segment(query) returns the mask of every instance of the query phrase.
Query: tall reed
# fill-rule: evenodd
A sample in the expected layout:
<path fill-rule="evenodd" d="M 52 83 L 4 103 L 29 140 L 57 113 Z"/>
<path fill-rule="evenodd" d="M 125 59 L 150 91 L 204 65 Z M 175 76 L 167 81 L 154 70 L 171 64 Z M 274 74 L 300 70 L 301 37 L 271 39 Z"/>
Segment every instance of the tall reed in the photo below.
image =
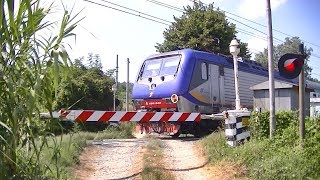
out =
<path fill-rule="evenodd" d="M 53 105 L 58 86 L 59 80 L 61 76 L 66 77 L 69 60 L 63 40 L 67 37 L 76 35 L 72 33 L 78 22 L 75 18 L 78 14 L 72 17 L 68 11 L 64 8 L 64 12 L 61 16 L 61 21 L 55 22 L 48 21 L 46 17 L 51 13 L 52 5 L 46 8 L 41 7 L 40 0 L 20 0 L 18 3 L 13 0 L 0 0 L 0 42 L 1 46 L 0 61 L 0 179 L 43 179 L 47 177 L 52 177 L 59 178 L 59 170 L 54 170 L 44 163 L 55 163 L 59 156 L 59 147 L 57 143 L 52 147 L 54 152 L 48 162 L 41 161 L 41 150 L 48 145 L 47 140 L 49 134 L 45 130 L 47 125 L 39 120 L 39 114 L 41 110 L 52 112 Z M 51 35 L 45 36 L 49 31 L 58 26 L 58 31 L 56 35 L 50 32 Z"/>

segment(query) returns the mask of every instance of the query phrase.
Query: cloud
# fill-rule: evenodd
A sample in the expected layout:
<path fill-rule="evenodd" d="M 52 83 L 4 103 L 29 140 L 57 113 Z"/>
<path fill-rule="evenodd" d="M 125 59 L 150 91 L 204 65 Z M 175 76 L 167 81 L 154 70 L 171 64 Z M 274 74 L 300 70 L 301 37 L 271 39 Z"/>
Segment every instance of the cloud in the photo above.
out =
<path fill-rule="evenodd" d="M 267 41 L 259 38 L 252 38 L 247 41 L 248 45 L 248 50 L 249 48 L 250 52 L 253 52 L 253 54 L 260 53 L 258 52 L 263 52 L 266 47 L 267 49 Z"/>
<path fill-rule="evenodd" d="M 266 15 L 266 1 L 264 0 L 241 0 L 241 3 L 237 11 L 240 15 L 245 17 L 249 19 L 256 19 L 260 17 L 265 17 Z M 271 0 L 271 10 L 274 11 L 282 5 L 286 3 L 288 1 L 286 0 Z"/>

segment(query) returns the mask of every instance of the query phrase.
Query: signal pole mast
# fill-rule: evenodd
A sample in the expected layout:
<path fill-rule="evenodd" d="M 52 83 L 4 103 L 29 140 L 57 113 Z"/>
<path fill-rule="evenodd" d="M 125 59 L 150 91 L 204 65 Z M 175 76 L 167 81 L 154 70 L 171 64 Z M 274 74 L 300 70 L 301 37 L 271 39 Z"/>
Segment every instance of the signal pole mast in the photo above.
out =
<path fill-rule="evenodd" d="M 275 95 L 274 82 L 273 63 L 273 41 L 272 28 L 271 9 L 270 0 L 266 0 L 266 11 L 267 17 L 268 43 L 268 60 L 269 80 L 269 90 L 270 110 L 270 132 L 269 137 L 272 139 L 276 128 L 275 117 Z"/>
<path fill-rule="evenodd" d="M 303 143 L 302 141 L 305 137 L 305 87 L 304 70 L 304 66 L 303 64 L 300 75 L 299 76 L 299 124 L 300 134 L 301 144 Z M 299 49 L 300 53 L 303 55 L 305 55 L 304 48 L 304 44 L 300 44 Z"/>

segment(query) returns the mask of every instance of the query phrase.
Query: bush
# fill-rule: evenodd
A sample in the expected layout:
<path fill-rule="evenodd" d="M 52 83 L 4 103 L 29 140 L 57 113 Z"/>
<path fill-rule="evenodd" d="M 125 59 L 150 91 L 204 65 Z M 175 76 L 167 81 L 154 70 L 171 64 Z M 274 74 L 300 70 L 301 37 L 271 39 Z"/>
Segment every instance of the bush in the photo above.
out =
<path fill-rule="evenodd" d="M 220 132 L 212 134 L 201 141 L 203 145 L 210 162 L 215 163 L 222 161 L 230 161 L 239 164 L 245 165 L 248 170 L 247 176 L 253 179 L 310 179 L 320 177 L 320 119 L 313 119 L 307 118 L 305 131 L 306 133 L 305 139 L 303 143 L 303 148 L 300 144 L 299 130 L 297 112 L 281 112 L 276 114 L 277 128 L 274 138 L 272 140 L 268 139 L 269 131 L 269 113 L 253 114 L 251 121 L 251 131 L 253 135 L 250 141 L 243 144 L 243 145 L 233 148 L 229 147 L 226 143 L 224 132 Z"/>
<path fill-rule="evenodd" d="M 109 123 L 107 122 L 75 122 L 74 125 L 76 130 L 80 131 L 97 132 L 105 130 L 109 125 Z"/>
<path fill-rule="evenodd" d="M 268 112 L 256 113 L 258 112 L 254 112 L 251 114 L 250 123 L 250 128 L 251 134 L 253 137 L 260 138 L 268 138 L 269 136 L 269 117 L 270 113 Z M 282 134 L 282 131 L 288 127 L 292 124 L 297 124 L 298 120 L 298 112 L 296 111 L 281 111 L 276 114 L 276 130 L 275 134 Z"/>
<path fill-rule="evenodd" d="M 134 123 L 122 123 L 118 126 L 110 126 L 106 129 L 97 133 L 89 132 L 78 132 L 60 135 L 58 136 L 45 136 L 40 138 L 37 142 L 37 146 L 40 151 L 40 159 L 38 159 L 40 166 L 34 168 L 36 161 L 33 156 L 35 149 L 31 149 L 31 152 L 27 153 L 27 149 L 23 149 L 19 152 L 21 152 L 23 159 L 20 166 L 23 171 L 18 174 L 22 174 L 18 178 L 25 179 L 70 179 L 69 171 L 69 167 L 79 162 L 79 156 L 83 149 L 90 141 L 94 140 L 98 140 L 116 138 L 132 138 L 132 132 L 134 128 Z M 35 177 L 34 174 L 38 174 L 40 176 Z M 24 163 L 25 161 L 29 164 Z M 43 172 L 47 172 L 46 174 Z"/>

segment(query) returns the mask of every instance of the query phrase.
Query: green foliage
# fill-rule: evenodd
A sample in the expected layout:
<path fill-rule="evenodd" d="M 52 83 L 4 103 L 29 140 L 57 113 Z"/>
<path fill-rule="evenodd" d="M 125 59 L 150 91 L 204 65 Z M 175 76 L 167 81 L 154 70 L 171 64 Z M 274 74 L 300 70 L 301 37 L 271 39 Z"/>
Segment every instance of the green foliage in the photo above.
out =
<path fill-rule="evenodd" d="M 42 122 L 47 124 L 42 128 L 47 128 L 44 130 L 55 135 L 59 135 L 68 133 L 73 131 L 74 127 L 74 122 L 68 121 L 62 121 L 59 119 L 43 119 Z"/>
<path fill-rule="evenodd" d="M 94 68 L 100 70 L 102 70 L 102 65 L 100 57 L 100 55 L 98 54 L 93 55 L 93 53 L 89 53 L 88 56 L 87 61 L 89 62 L 89 66 L 87 66 L 91 69 Z"/>
<path fill-rule="evenodd" d="M 257 138 L 265 138 L 269 137 L 269 112 L 264 112 L 260 113 L 254 112 L 251 115 L 250 121 L 251 135 Z M 296 124 L 298 121 L 298 112 L 288 111 L 281 111 L 276 114 L 276 134 L 282 134 L 283 129 L 284 130 L 292 124 Z"/>
<path fill-rule="evenodd" d="M 273 47 L 273 66 L 274 70 L 278 70 L 278 62 L 281 56 L 287 53 L 291 53 L 300 54 L 299 50 L 299 46 L 302 42 L 300 38 L 298 37 L 287 38 L 289 37 L 285 38 L 285 42 L 281 44 L 279 44 Z M 304 68 L 305 72 L 305 77 L 310 80 L 314 80 L 315 79 L 311 78 L 311 74 L 312 68 L 309 66 L 308 65 L 309 59 L 312 52 L 313 51 L 312 48 L 307 48 L 306 51 L 307 57 L 305 60 L 305 64 Z M 255 60 L 263 65 L 263 66 L 268 67 L 268 50 L 266 49 L 265 48 L 263 52 L 261 52 L 255 56 Z"/>
<path fill-rule="evenodd" d="M 313 119 L 307 118 L 306 123 L 306 137 L 302 147 L 300 146 L 299 129 L 297 121 L 297 112 L 281 112 L 276 114 L 276 118 L 279 122 L 277 125 L 277 131 L 275 136 L 272 140 L 268 139 L 268 123 L 266 123 L 268 118 L 268 113 L 263 113 L 259 115 L 254 114 L 251 122 L 260 117 L 266 121 L 259 121 L 259 125 L 255 122 L 250 124 L 252 136 L 250 141 L 246 142 L 242 145 L 235 148 L 229 147 L 226 143 L 224 132 L 215 133 L 203 139 L 202 142 L 211 163 L 215 163 L 221 161 L 230 161 L 238 164 L 242 164 L 246 166 L 248 170 L 247 176 L 253 179 L 317 179 L 320 175 L 320 164 L 319 160 L 320 156 L 320 119 Z"/>
<path fill-rule="evenodd" d="M 75 122 L 74 125 L 74 129 L 77 131 L 82 131 L 95 132 L 102 131 L 108 127 L 109 123 L 105 122 Z"/>
<path fill-rule="evenodd" d="M 48 167 L 43 167 L 39 159 L 42 150 L 47 144 L 45 140 L 39 147 L 36 142 L 39 136 L 47 136 L 45 129 L 46 124 L 40 122 L 38 117 L 41 110 L 45 110 L 50 113 L 53 109 L 53 101 L 57 92 L 60 78 L 65 77 L 69 59 L 63 41 L 66 37 L 75 36 L 72 32 L 78 22 L 65 9 L 61 17 L 61 21 L 52 22 L 46 21 L 47 14 L 51 12 L 51 7 L 45 8 L 41 7 L 40 0 L 22 0 L 17 3 L 12 0 L 1 1 L 0 16 L 0 41 L 1 45 L 0 62 L 0 179 L 43 179 L 51 173 L 55 173 L 59 174 L 60 170 L 54 172 Z M 49 28 L 53 29 L 56 25 L 59 27 L 57 34 L 51 33 L 51 36 L 43 36 Z M 57 159 L 61 154 L 54 152 L 50 157 Z"/>
<path fill-rule="evenodd" d="M 89 54 L 88 60 L 89 62 L 89 66 L 85 66 L 82 62 L 83 58 L 76 59 L 73 66 L 70 67 L 69 77 L 63 80 L 60 84 L 58 94 L 56 100 L 56 104 L 55 108 L 58 109 L 64 108 L 77 109 L 103 110 L 110 110 L 113 105 L 113 94 L 111 90 L 113 80 L 107 75 L 102 71 L 101 60 L 99 59 L 99 55 L 95 55 Z"/>
<path fill-rule="evenodd" d="M 48 144 L 41 149 L 41 154 L 40 161 L 43 167 L 47 167 L 47 165 L 50 170 L 54 170 L 51 174 L 47 174 L 53 179 L 70 179 L 70 167 L 75 164 L 79 162 L 79 157 L 85 146 L 89 145 L 92 140 L 114 139 L 127 138 L 133 138 L 132 134 L 134 125 L 133 123 L 123 123 L 116 127 L 109 127 L 105 130 L 97 133 L 87 132 L 82 132 L 70 133 L 67 135 L 47 137 L 46 140 L 42 138 L 37 142 L 38 146 L 44 143 Z M 42 172 L 39 170 L 39 179 L 43 179 L 46 177 L 40 177 Z M 59 154 L 59 156 L 52 157 L 52 154 Z M 32 169 L 27 167 L 26 166 L 27 170 Z"/>
<path fill-rule="evenodd" d="M 225 54 L 230 54 L 229 49 L 229 45 L 236 33 L 235 26 L 236 25 L 228 22 L 224 13 L 218 10 L 214 10 L 213 4 L 206 6 L 201 3 L 195 3 L 192 7 L 188 5 L 185 9 L 183 14 L 180 18 L 174 17 L 175 21 L 169 28 L 164 31 L 164 42 L 161 44 L 159 43 L 155 46 L 158 52 L 164 52 L 181 49 L 188 48 L 210 52 Z M 240 52 L 239 56 L 246 58 L 250 58 L 251 56 L 248 51 L 247 44 L 241 42 L 240 45 L 241 52 Z"/>
<path fill-rule="evenodd" d="M 119 110 L 124 109 L 125 111 L 126 101 L 126 82 L 121 82 L 123 83 L 118 83 L 117 97 L 120 101 Z M 129 100 L 128 98 L 129 104 L 129 108 L 132 107 L 133 107 L 132 100 L 132 96 L 131 98 L 132 93 L 133 83 L 129 83 L 128 88 Z"/>
<path fill-rule="evenodd" d="M 101 133 L 99 135 L 99 132 L 96 138 L 95 136 L 95 140 L 110 139 L 127 138 L 133 138 L 133 136 L 132 134 L 135 128 L 135 123 L 126 122 L 124 123 L 120 123 L 119 125 L 115 125 L 109 126 Z"/>

